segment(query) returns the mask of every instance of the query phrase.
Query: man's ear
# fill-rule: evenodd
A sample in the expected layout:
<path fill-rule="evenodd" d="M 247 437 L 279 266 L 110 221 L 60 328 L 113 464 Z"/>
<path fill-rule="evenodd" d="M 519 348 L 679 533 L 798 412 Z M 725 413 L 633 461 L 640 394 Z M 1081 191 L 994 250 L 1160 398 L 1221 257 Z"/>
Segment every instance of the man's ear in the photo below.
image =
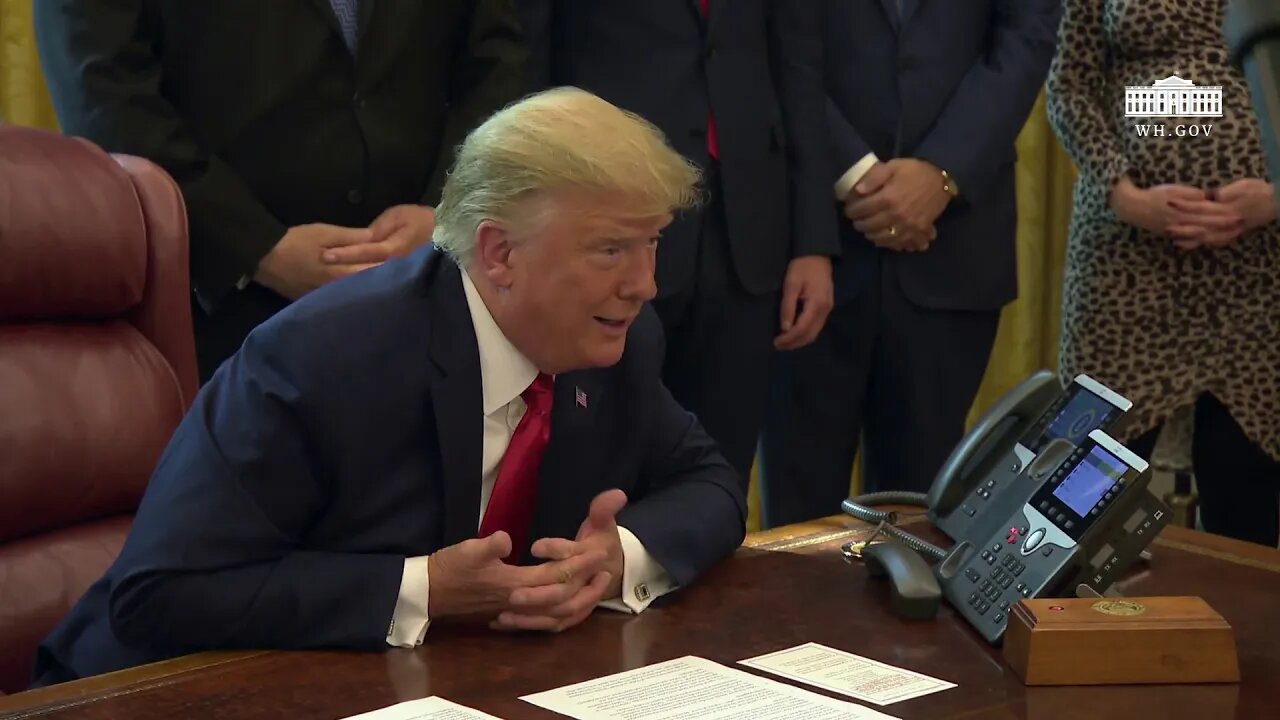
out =
<path fill-rule="evenodd" d="M 501 291 L 509 288 L 512 282 L 511 253 L 513 246 L 510 233 L 505 227 L 495 221 L 486 219 L 478 225 L 475 234 L 475 247 L 474 266 Z"/>

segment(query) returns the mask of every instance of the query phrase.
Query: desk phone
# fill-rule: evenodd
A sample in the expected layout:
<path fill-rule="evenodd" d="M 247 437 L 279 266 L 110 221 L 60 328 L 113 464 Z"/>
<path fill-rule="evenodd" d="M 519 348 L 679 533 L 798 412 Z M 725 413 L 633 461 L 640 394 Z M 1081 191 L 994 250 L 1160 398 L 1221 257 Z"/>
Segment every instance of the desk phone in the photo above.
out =
<path fill-rule="evenodd" d="M 1065 454 L 1042 482 L 1025 481 L 1037 487 L 1024 504 L 1002 518 L 995 531 L 960 542 L 936 569 L 947 600 L 989 641 L 998 642 L 1007 627 L 1009 608 L 1023 597 L 1075 597 L 1081 584 L 1101 595 L 1135 560 L 1169 520 L 1170 512 L 1148 489 L 1151 474 L 1147 463 L 1101 430 L 1095 430 Z"/>

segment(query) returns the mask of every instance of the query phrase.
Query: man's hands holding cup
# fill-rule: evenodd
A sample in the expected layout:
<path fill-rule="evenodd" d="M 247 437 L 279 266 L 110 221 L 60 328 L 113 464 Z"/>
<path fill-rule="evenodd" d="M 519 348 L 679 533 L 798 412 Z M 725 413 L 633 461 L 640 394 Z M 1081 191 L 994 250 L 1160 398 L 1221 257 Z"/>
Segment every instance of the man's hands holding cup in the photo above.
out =
<path fill-rule="evenodd" d="M 508 565 L 502 561 L 511 551 L 511 539 L 502 530 L 485 538 L 473 539 L 445 548 L 431 555 L 427 564 L 430 587 L 428 612 L 433 621 L 443 617 L 481 614 L 492 617 L 491 627 L 502 630 L 522 630 L 563 631 L 585 620 L 602 600 L 621 596 L 623 556 L 615 515 L 627 504 L 624 492 L 612 489 L 595 497 L 575 539 L 543 538 L 533 544 L 531 554 L 545 562 L 527 567 Z"/>

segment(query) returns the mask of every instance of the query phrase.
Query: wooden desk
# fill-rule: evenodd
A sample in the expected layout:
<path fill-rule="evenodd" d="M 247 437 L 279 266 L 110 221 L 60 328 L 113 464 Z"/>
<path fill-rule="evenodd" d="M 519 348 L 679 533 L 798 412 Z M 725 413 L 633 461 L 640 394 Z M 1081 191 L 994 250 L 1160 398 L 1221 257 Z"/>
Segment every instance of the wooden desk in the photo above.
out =
<path fill-rule="evenodd" d="M 1235 627 L 1243 679 L 1239 685 L 1060 688 L 1025 688 L 1002 663 L 998 649 L 989 646 L 946 606 L 937 620 L 905 622 L 891 616 L 885 582 L 869 580 L 863 567 L 847 565 L 839 556 L 838 545 L 869 529 L 850 518 L 837 517 L 752 535 L 742 550 L 669 605 L 635 617 L 603 611 L 565 635 L 498 635 L 484 628 L 436 627 L 424 648 L 381 653 L 289 652 L 208 653 L 0 698 L 0 718 L 124 718 L 130 720 L 228 718 L 338 718 L 425 696 L 438 695 L 510 720 L 563 717 L 517 700 L 520 696 L 693 653 L 731 665 L 738 660 L 812 640 L 957 683 L 957 688 L 882 708 L 902 718 L 1136 718 L 1152 720 L 1276 717 L 1280 696 L 1280 601 L 1280 552 L 1171 527 L 1153 544 L 1154 561 L 1124 581 L 1119 589 L 1126 595 L 1201 595 Z"/>

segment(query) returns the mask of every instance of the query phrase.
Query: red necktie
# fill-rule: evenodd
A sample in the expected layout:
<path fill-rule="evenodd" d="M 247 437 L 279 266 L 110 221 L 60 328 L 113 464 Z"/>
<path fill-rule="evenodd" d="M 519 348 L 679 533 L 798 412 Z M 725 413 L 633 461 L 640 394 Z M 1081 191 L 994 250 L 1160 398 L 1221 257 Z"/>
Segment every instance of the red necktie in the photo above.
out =
<path fill-rule="evenodd" d="M 550 375 L 539 374 L 522 395 L 527 408 L 516 429 L 506 451 L 479 530 L 479 537 L 486 537 L 498 530 L 505 530 L 512 539 L 512 552 L 507 559 L 508 563 L 518 563 L 523 552 L 536 502 L 540 464 L 551 433 L 551 415 L 554 381 Z"/>
<path fill-rule="evenodd" d="M 718 139 L 715 121 L 713 113 L 709 113 L 708 119 L 707 140 L 707 148 L 710 156 L 718 161 L 719 157 Z M 700 0 L 703 13 L 709 19 L 709 0 Z"/>

